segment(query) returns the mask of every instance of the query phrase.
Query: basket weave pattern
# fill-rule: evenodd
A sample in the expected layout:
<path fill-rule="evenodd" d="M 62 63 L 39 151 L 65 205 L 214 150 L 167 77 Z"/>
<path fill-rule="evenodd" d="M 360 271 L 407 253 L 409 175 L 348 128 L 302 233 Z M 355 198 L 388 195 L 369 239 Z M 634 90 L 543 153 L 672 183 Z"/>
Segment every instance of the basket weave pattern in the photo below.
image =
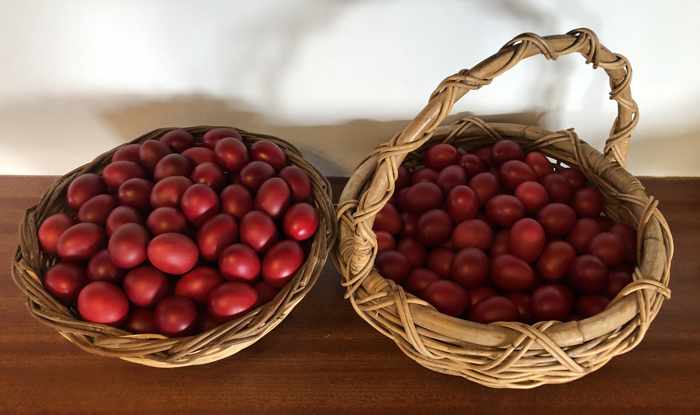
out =
<path fill-rule="evenodd" d="M 111 160 L 112 155 L 118 148 L 98 156 L 95 160 L 74 170 L 61 178 L 49 189 L 36 206 L 28 209 L 20 226 L 20 242 L 12 267 L 12 275 L 15 283 L 27 297 L 27 304 L 31 314 L 41 322 L 56 329 L 61 335 L 84 350 L 99 355 L 116 357 L 139 364 L 166 368 L 209 363 L 229 356 L 256 342 L 280 323 L 313 287 L 325 263 L 329 251 L 333 244 L 336 236 L 330 184 L 317 170 L 306 161 L 294 146 L 278 138 L 239 130 L 247 145 L 263 139 L 272 141 L 283 149 L 290 164 L 295 165 L 304 170 L 311 180 L 314 205 L 319 215 L 319 227 L 311 245 L 306 261 L 288 284 L 283 287 L 273 300 L 241 316 L 195 336 L 178 338 L 170 338 L 156 334 L 132 334 L 117 328 L 79 320 L 75 311 L 66 307 L 54 299 L 43 287 L 41 277 L 57 260 L 53 257 L 44 253 L 40 247 L 37 235 L 38 227 L 45 218 L 57 212 L 70 212 L 65 199 L 67 187 L 74 178 L 88 172 L 99 173 Z M 132 141 L 137 144 L 150 139 L 157 139 L 172 129 L 155 130 Z M 210 129 L 219 127 L 201 126 L 184 129 L 197 138 Z"/>
<path fill-rule="evenodd" d="M 631 68 L 626 58 L 603 47 L 593 32 L 587 29 L 576 29 L 564 35 L 542 37 L 528 33 L 517 36 L 494 55 L 469 70 L 464 70 L 444 80 L 434 92 L 425 108 L 400 132 L 361 163 L 344 189 L 338 209 L 340 240 L 334 259 L 341 274 L 347 297 L 358 314 L 377 330 L 394 341 L 403 352 L 420 364 L 435 371 L 464 377 L 490 387 L 531 388 L 544 384 L 568 382 L 598 369 L 615 356 L 627 352 L 639 344 L 665 299 L 670 298 L 669 282 L 673 243 L 668 224 L 657 208 L 657 201 L 648 195 L 639 181 L 623 169 L 631 133 L 638 120 L 638 108 L 630 93 Z M 514 322 L 479 324 L 441 314 L 426 302 L 404 291 L 402 287 L 382 277 L 373 267 L 378 247 L 372 227 L 375 216 L 392 196 L 398 168 L 407 156 L 409 161 L 429 145 L 438 142 L 450 142 L 469 151 L 504 138 L 515 140 L 527 151 L 536 150 L 567 165 L 579 168 L 604 194 L 607 213 L 612 219 L 634 225 L 638 231 L 637 252 L 638 265 L 633 276 L 634 281 L 620 292 L 605 311 L 588 319 L 563 323 L 550 321 L 530 325 Z M 618 114 L 602 154 L 578 138 L 573 130 L 551 132 L 532 126 L 502 123 L 488 123 L 476 117 L 467 117 L 442 126 L 455 102 L 469 91 L 488 84 L 497 76 L 528 57 L 539 54 L 551 59 L 575 52 L 582 54 L 587 62 L 604 69 L 610 78 L 611 98 L 617 102 Z"/>

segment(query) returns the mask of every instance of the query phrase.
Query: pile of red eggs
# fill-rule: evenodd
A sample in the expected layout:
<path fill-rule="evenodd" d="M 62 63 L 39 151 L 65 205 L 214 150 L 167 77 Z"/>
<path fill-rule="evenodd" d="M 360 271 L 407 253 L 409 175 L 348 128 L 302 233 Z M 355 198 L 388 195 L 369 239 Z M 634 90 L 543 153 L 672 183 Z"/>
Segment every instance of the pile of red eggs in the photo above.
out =
<path fill-rule="evenodd" d="M 578 169 L 553 165 L 545 155 L 535 151 L 525 154 L 519 144 L 511 140 L 501 140 L 492 145 L 468 153 L 444 143 L 435 145 L 424 151 L 423 165 L 413 168 L 400 166 L 393 197 L 376 216 L 374 224 L 378 247 L 375 266 L 382 276 L 393 280 L 443 313 L 482 323 L 501 321 L 519 321 L 527 323 L 552 320 L 565 321 L 590 317 L 604 310 L 610 301 L 631 281 L 635 263 L 636 231 L 628 225 L 614 222 L 603 214 L 604 198 Z"/>
<path fill-rule="evenodd" d="M 72 212 L 54 214 L 43 221 L 38 232 L 40 244 L 46 253 L 58 256 L 58 262 L 44 274 L 43 283 L 48 292 L 64 304 L 75 307 L 83 320 L 121 327 L 133 333 L 159 333 L 170 337 L 195 334 L 238 316 L 274 298 L 279 289 L 288 283 L 305 261 L 309 244 L 319 225 L 318 214 L 311 203 L 312 191 L 310 179 L 302 169 L 288 163 L 285 152 L 270 140 L 258 140 L 248 146 L 235 129 L 218 128 L 209 130 L 200 138 L 180 129 L 170 131 L 159 139 L 121 146 L 100 174 L 87 173 L 77 177 L 68 185 L 66 198 Z"/>

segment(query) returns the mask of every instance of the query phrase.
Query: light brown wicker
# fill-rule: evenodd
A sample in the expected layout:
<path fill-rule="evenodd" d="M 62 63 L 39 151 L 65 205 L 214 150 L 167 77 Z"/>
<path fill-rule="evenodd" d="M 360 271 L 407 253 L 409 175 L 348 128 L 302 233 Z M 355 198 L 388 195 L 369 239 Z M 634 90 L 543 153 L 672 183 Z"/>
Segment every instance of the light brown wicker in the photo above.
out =
<path fill-rule="evenodd" d="M 168 368 L 210 363 L 232 355 L 256 342 L 282 322 L 314 285 L 326 261 L 327 256 L 335 241 L 336 227 L 329 183 L 313 166 L 306 161 L 295 147 L 283 140 L 270 136 L 248 132 L 238 129 L 246 143 L 250 143 L 264 139 L 273 141 L 284 150 L 290 163 L 303 169 L 311 179 L 314 204 L 319 214 L 320 223 L 318 231 L 311 244 L 307 260 L 289 283 L 281 289 L 274 299 L 242 316 L 192 337 L 170 338 L 155 334 L 132 334 L 113 327 L 82 321 L 76 318 L 75 311 L 62 305 L 44 290 L 40 277 L 55 262 L 55 258 L 44 253 L 40 248 L 37 236 L 38 225 L 49 215 L 62 211 L 68 211 L 65 196 L 66 190 L 72 179 L 87 172 L 100 172 L 105 165 L 109 163 L 116 148 L 99 156 L 93 161 L 74 170 L 61 178 L 49 189 L 36 206 L 28 209 L 20 226 L 20 242 L 12 267 L 12 275 L 16 284 L 27 297 L 27 304 L 31 314 L 41 322 L 56 329 L 61 335 L 84 350 L 99 355 L 117 357 L 124 360 L 149 366 Z M 172 129 L 158 129 L 135 139 L 131 143 L 138 143 L 150 139 L 156 139 Z M 199 126 L 185 129 L 199 139 L 207 130 L 219 127 Z"/>
<path fill-rule="evenodd" d="M 598 369 L 615 356 L 627 352 L 639 344 L 665 299 L 670 297 L 669 282 L 673 243 L 667 222 L 657 208 L 657 201 L 646 193 L 641 183 L 623 168 L 631 132 L 638 120 L 638 108 L 630 93 L 631 68 L 626 58 L 603 47 L 590 29 L 576 29 L 564 35 L 542 37 L 528 33 L 517 36 L 495 54 L 469 70 L 463 70 L 443 81 L 418 116 L 388 142 L 382 145 L 358 166 L 341 195 L 337 213 L 340 225 L 339 243 L 334 259 L 341 274 L 347 297 L 358 314 L 377 330 L 394 341 L 407 356 L 429 369 L 466 378 L 490 387 L 503 388 L 530 388 L 549 383 L 564 383 L 581 377 Z M 568 322 L 542 322 L 531 325 L 514 322 L 479 324 L 441 314 L 426 302 L 406 292 L 391 280 L 382 278 L 373 267 L 377 247 L 372 225 L 376 214 L 392 196 L 398 168 L 406 157 L 434 142 L 451 142 L 464 149 L 473 149 L 507 137 L 518 142 L 527 150 L 537 150 L 568 165 L 578 167 L 605 195 L 606 213 L 614 219 L 633 225 L 638 231 L 637 252 L 638 266 L 634 273 L 634 281 L 622 291 L 604 312 L 585 320 Z M 572 129 L 552 132 L 534 126 L 487 122 L 475 117 L 467 117 L 446 125 L 441 125 L 458 99 L 471 90 L 480 88 L 522 60 L 538 54 L 550 59 L 575 52 L 580 53 L 595 68 L 603 68 L 610 78 L 611 98 L 617 102 L 618 114 L 602 154 L 578 138 Z"/>

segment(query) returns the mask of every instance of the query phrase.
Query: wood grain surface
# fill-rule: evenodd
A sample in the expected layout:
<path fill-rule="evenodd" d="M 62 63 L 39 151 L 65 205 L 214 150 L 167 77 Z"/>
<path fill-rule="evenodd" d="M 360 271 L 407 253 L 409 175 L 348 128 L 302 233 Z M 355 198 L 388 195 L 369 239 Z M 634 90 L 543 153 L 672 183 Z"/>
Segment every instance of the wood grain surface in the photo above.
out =
<path fill-rule="evenodd" d="M 17 226 L 24 209 L 34 204 L 52 181 L 51 177 L 0 176 L 0 263 L 4 264 L 0 273 L 0 317 L 0 414 L 235 414 L 263 414 L 506 413 L 510 414 L 585 413 L 700 413 L 700 299 L 700 179 L 643 179 L 650 192 L 661 200 L 661 208 L 670 223 L 677 248 L 672 270 L 672 300 L 667 302 L 640 346 L 630 353 L 616 358 L 601 370 L 572 383 L 522 391 L 488 389 L 465 380 L 428 371 L 398 352 L 393 344 L 362 321 L 342 298 L 338 275 L 330 261 L 315 288 L 282 325 L 253 346 L 232 357 L 209 365 L 179 369 L 155 369 L 86 354 L 31 318 L 22 297 L 11 281 L 9 267 L 17 242 Z M 344 181 L 334 180 L 337 195 Z"/>

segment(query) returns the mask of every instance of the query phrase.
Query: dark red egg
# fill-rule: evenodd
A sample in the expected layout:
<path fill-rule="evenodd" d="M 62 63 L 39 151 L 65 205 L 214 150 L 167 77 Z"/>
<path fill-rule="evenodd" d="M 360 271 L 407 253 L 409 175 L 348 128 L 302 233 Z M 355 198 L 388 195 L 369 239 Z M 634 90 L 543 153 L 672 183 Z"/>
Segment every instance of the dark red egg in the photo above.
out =
<path fill-rule="evenodd" d="M 493 239 L 493 243 L 490 249 L 489 253 L 491 257 L 495 257 L 501 255 L 510 253 L 509 245 L 510 233 L 510 229 L 502 229 L 496 233 Z"/>
<path fill-rule="evenodd" d="M 532 312 L 533 316 L 536 321 L 551 321 L 549 320 L 563 321 L 567 320 L 573 308 L 573 295 L 569 289 L 565 286 L 560 284 L 554 284 L 550 285 L 544 285 L 537 288 L 532 295 Z"/>
<path fill-rule="evenodd" d="M 569 206 L 562 203 L 550 203 L 541 209 L 537 216 L 538 220 L 543 227 L 548 236 L 564 236 L 572 230 L 576 223 L 576 215 L 573 209 Z"/>
<path fill-rule="evenodd" d="M 150 208 L 150 200 L 153 187 L 153 183 L 145 179 L 139 178 L 134 178 L 126 180 L 122 183 L 118 190 L 118 198 L 121 205 L 131 206 L 136 209 L 144 210 Z"/>
<path fill-rule="evenodd" d="M 534 151 L 525 155 L 525 161 L 530 167 L 538 178 L 542 178 L 548 175 L 553 173 L 554 169 L 552 165 L 546 157 L 545 155 L 539 152 Z"/>
<path fill-rule="evenodd" d="M 451 240 L 454 248 L 459 249 L 467 248 L 471 247 L 480 249 L 486 251 L 491 245 L 493 238 L 493 230 L 485 221 L 478 219 L 471 219 L 462 222 L 455 227 L 453 231 Z"/>
<path fill-rule="evenodd" d="M 103 229 L 94 223 L 79 223 L 71 226 L 63 232 L 57 240 L 56 249 L 57 254 L 65 261 L 81 261 L 89 259 L 92 256 L 103 246 L 105 238 Z"/>
<path fill-rule="evenodd" d="M 482 172 L 472 177 L 469 182 L 469 186 L 476 192 L 482 205 L 486 204 L 490 199 L 497 195 L 500 191 L 500 186 L 498 180 L 495 175 L 489 172 Z"/>
<path fill-rule="evenodd" d="M 391 279 L 399 283 L 406 279 L 411 271 L 411 267 L 410 263 L 404 254 L 395 250 L 391 250 L 383 252 L 376 257 L 375 264 L 380 274 L 385 278 Z"/>
<path fill-rule="evenodd" d="M 148 258 L 152 265 L 164 272 L 169 274 L 180 275 L 188 272 L 196 265 L 199 255 L 197 245 L 188 237 L 179 233 L 166 233 L 155 236 L 149 243 L 147 250 Z"/>
<path fill-rule="evenodd" d="M 610 299 L 615 298 L 621 290 L 633 281 L 631 273 L 623 271 L 614 271 L 609 273 L 608 280 L 607 294 Z"/>
<path fill-rule="evenodd" d="M 438 209 L 434 209 L 424 213 L 419 217 L 418 226 L 417 239 L 422 243 L 428 246 L 434 246 L 443 244 L 449 240 L 452 232 L 452 222 L 449 216 L 444 210 Z"/>
<path fill-rule="evenodd" d="M 592 255 L 581 255 L 575 259 L 569 271 L 570 277 L 570 282 L 573 288 L 578 292 L 585 295 L 590 295 L 602 293 L 607 289 L 608 283 L 608 267 L 599 259 Z"/>
<path fill-rule="evenodd" d="M 204 147 L 192 147 L 183 151 L 182 155 L 189 159 L 195 166 L 207 162 L 216 162 L 216 154 L 211 149 Z"/>
<path fill-rule="evenodd" d="M 401 189 L 407 187 L 411 184 L 410 181 L 410 174 L 407 168 L 403 166 L 399 166 L 397 173 L 397 178 L 395 184 L 395 189 Z"/>
<path fill-rule="evenodd" d="M 96 323 L 112 325 L 119 325 L 126 319 L 129 309 L 129 303 L 127 298 L 123 291 L 118 287 L 110 283 L 103 281 L 94 281 L 86 285 L 79 293 L 77 303 L 77 307 L 80 315 L 84 320 Z"/>
<path fill-rule="evenodd" d="M 194 145 L 194 139 L 192 135 L 188 132 L 182 129 L 175 129 L 166 133 L 158 140 L 167 145 L 174 151 L 180 153 Z"/>
<path fill-rule="evenodd" d="M 116 229 L 109 240 L 108 249 L 112 261 L 118 268 L 128 269 L 139 265 L 146 259 L 147 253 L 148 234 L 142 225 L 135 223 L 126 223 Z"/>
<path fill-rule="evenodd" d="M 436 183 L 429 182 L 420 182 L 408 188 L 406 195 L 406 209 L 411 212 L 420 214 L 432 209 L 440 208 L 443 202 L 443 195 L 441 190 Z"/>
<path fill-rule="evenodd" d="M 536 213 L 549 202 L 549 196 L 545 188 L 540 183 L 533 181 L 526 181 L 517 186 L 514 194 L 523 204 L 526 210 L 531 213 Z"/>
<path fill-rule="evenodd" d="M 633 263 L 636 261 L 637 243 L 637 232 L 630 226 L 626 224 L 615 224 L 610 228 L 610 232 L 617 234 L 622 238 L 625 250 L 625 256 L 627 261 Z"/>
<path fill-rule="evenodd" d="M 466 174 L 463 168 L 458 165 L 450 165 L 441 170 L 439 174 L 436 182 L 440 187 L 444 193 L 448 193 L 451 189 L 457 186 L 466 184 Z"/>
<path fill-rule="evenodd" d="M 163 299 L 159 302 L 154 311 L 154 318 L 159 332 L 165 336 L 174 337 L 186 335 L 193 331 L 197 318 L 197 310 L 194 302 L 188 298 L 174 296 Z"/>
<path fill-rule="evenodd" d="M 170 290 L 169 283 L 165 275 L 156 269 L 150 266 L 141 266 L 128 272 L 124 278 L 123 283 L 124 290 L 129 300 L 137 306 L 148 307 L 152 306 L 166 296 Z"/>
<path fill-rule="evenodd" d="M 507 298 L 511 300 L 518 310 L 520 317 L 518 320 L 522 322 L 529 323 L 533 320 L 532 309 L 532 299 L 530 295 L 523 293 L 517 292 L 508 294 Z"/>
<path fill-rule="evenodd" d="M 276 144 L 268 140 L 260 140 L 253 144 L 250 149 L 250 155 L 252 160 L 265 162 L 272 166 L 276 170 L 282 169 L 287 163 L 286 153 Z"/>
<path fill-rule="evenodd" d="M 573 190 L 577 190 L 583 188 L 586 184 L 587 180 L 585 176 L 578 169 L 574 168 L 563 168 L 559 170 L 559 174 L 565 177 L 571 186 Z"/>
<path fill-rule="evenodd" d="M 202 223 L 219 212 L 220 205 L 218 195 L 209 187 L 202 184 L 193 184 L 182 195 L 180 206 L 183 213 L 188 220 L 198 225 Z"/>
<path fill-rule="evenodd" d="M 240 243 L 229 246 L 222 251 L 219 257 L 219 269 L 222 275 L 227 279 L 231 280 L 254 281 L 260 273 L 261 267 L 261 263 L 259 258 L 255 251 L 246 245 Z"/>
<path fill-rule="evenodd" d="M 149 215 L 146 222 L 148 228 L 153 235 L 159 235 L 165 233 L 169 233 L 173 232 L 178 233 L 184 233 L 187 229 L 187 223 L 186 219 L 179 210 L 171 207 L 161 207 L 152 211 Z"/>
<path fill-rule="evenodd" d="M 475 305 L 484 300 L 491 297 L 499 295 L 492 287 L 486 286 L 481 286 L 476 288 L 469 290 L 468 291 L 470 299 L 470 309 L 473 309 Z"/>
<path fill-rule="evenodd" d="M 454 282 L 447 280 L 440 280 L 432 283 L 423 290 L 423 297 L 440 312 L 455 317 L 462 315 L 469 306 L 469 296 L 466 290 Z"/>
<path fill-rule="evenodd" d="M 263 251 L 277 240 L 277 230 L 272 218 L 265 213 L 260 211 L 251 211 L 243 217 L 240 223 L 240 240 L 245 243 L 256 251 Z"/>
<path fill-rule="evenodd" d="M 216 143 L 221 140 L 225 138 L 232 138 L 240 140 L 242 138 L 240 133 L 236 130 L 232 128 L 215 128 L 207 131 L 203 136 L 203 141 L 206 146 L 210 148 L 215 148 Z"/>
<path fill-rule="evenodd" d="M 112 162 L 117 161 L 131 161 L 136 163 L 140 163 L 139 152 L 140 148 L 140 144 L 131 143 L 133 144 L 126 144 L 119 146 L 117 150 L 113 154 L 111 160 Z"/>
<path fill-rule="evenodd" d="M 206 185 L 217 191 L 225 185 L 226 179 L 223 171 L 219 165 L 213 162 L 204 162 L 199 164 L 194 168 L 190 177 L 193 182 Z"/>
<path fill-rule="evenodd" d="M 538 222 L 530 218 L 523 218 L 514 223 L 509 234 L 509 252 L 514 255 L 528 262 L 533 262 L 539 257 L 543 250 L 546 240 L 544 229 Z"/>
<path fill-rule="evenodd" d="M 178 176 L 171 176 L 158 181 L 153 187 L 150 194 L 150 203 L 153 208 L 168 206 L 169 207 L 179 207 L 182 196 L 189 187 L 193 184 L 191 180 L 186 177 Z"/>
<path fill-rule="evenodd" d="M 314 236 L 319 226 L 319 219 L 314 207 L 307 203 L 298 203 L 291 206 L 284 215 L 283 224 L 284 231 L 287 237 L 299 241 L 304 241 Z"/>
<path fill-rule="evenodd" d="M 484 172 L 487 170 L 486 166 L 480 158 L 474 154 L 470 153 L 467 153 L 462 155 L 460 159 L 459 164 L 465 171 L 468 178 L 472 177 L 479 173 Z"/>
<path fill-rule="evenodd" d="M 411 180 L 412 184 L 416 184 L 422 182 L 427 182 L 436 183 L 438 178 L 439 174 L 438 172 L 432 169 L 423 167 L 425 168 L 420 168 L 414 171 L 411 176 Z"/>
<path fill-rule="evenodd" d="M 427 267 L 440 276 L 445 278 L 449 276 L 454 256 L 454 253 L 450 249 L 442 247 L 437 247 L 429 252 L 427 260 Z"/>
<path fill-rule="evenodd" d="M 268 302 L 274 299 L 277 294 L 279 289 L 272 286 L 264 281 L 260 281 L 254 285 L 254 289 L 255 289 L 258 295 L 258 304 L 263 304 Z"/>
<path fill-rule="evenodd" d="M 267 180 L 275 175 L 275 170 L 271 165 L 263 161 L 252 161 L 242 168 L 239 174 L 241 184 L 242 184 L 252 191 L 256 190 Z"/>
<path fill-rule="evenodd" d="M 605 310 L 610 301 L 606 297 L 600 296 L 583 296 L 578 298 L 575 309 L 577 314 L 582 318 L 587 318 L 595 315 Z"/>
<path fill-rule="evenodd" d="M 134 208 L 126 206 L 118 206 L 112 210 L 107 218 L 105 227 L 108 237 L 111 237 L 115 230 L 122 225 L 128 223 L 134 223 L 141 224 L 143 223 L 143 219 L 140 214 Z"/>
<path fill-rule="evenodd" d="M 532 288 L 536 282 L 536 278 L 534 272 L 528 263 L 519 258 L 509 254 L 505 254 L 492 259 L 491 272 L 491 279 L 496 286 L 506 291 L 523 291 Z"/>
<path fill-rule="evenodd" d="M 305 201 L 310 198 L 312 191 L 311 182 L 308 175 L 300 168 L 296 166 L 286 166 L 279 173 L 279 177 L 285 180 L 291 191 L 292 196 L 295 201 Z"/>
<path fill-rule="evenodd" d="M 256 209 L 263 211 L 275 218 L 281 215 L 287 207 L 290 201 L 290 197 L 291 193 L 289 187 L 284 180 L 278 177 L 273 177 L 264 182 L 260 187 L 255 197 L 254 202 Z"/>
<path fill-rule="evenodd" d="M 107 249 L 103 249 L 94 255 L 90 260 L 87 267 L 87 277 L 93 281 L 106 281 L 116 283 L 120 280 L 124 272 L 114 264 Z"/>
<path fill-rule="evenodd" d="M 99 175 L 91 173 L 87 173 L 79 176 L 72 180 L 68 187 L 66 197 L 69 206 L 74 209 L 79 209 L 83 203 L 95 196 L 106 192 L 106 188 L 105 183 Z"/>
<path fill-rule="evenodd" d="M 383 231 L 375 231 L 375 235 L 377 242 L 377 246 L 378 252 L 384 252 L 382 251 L 392 250 L 396 249 L 396 242 L 394 238 L 390 233 Z"/>
<path fill-rule="evenodd" d="M 471 311 L 469 315 L 470 319 L 479 323 L 486 324 L 501 321 L 515 321 L 519 320 L 520 314 L 516 305 L 508 298 L 501 296 L 491 296 L 477 303 Z"/>
<path fill-rule="evenodd" d="M 63 232 L 74 224 L 73 220 L 67 215 L 63 213 L 56 213 L 46 218 L 41 224 L 38 231 L 38 235 L 39 241 L 44 251 L 51 254 L 57 253 L 56 252 L 58 240 Z"/>
<path fill-rule="evenodd" d="M 153 140 L 147 140 L 141 144 L 139 151 L 140 164 L 152 172 L 160 160 L 172 152 L 171 148 L 167 145 L 159 141 Z"/>
<path fill-rule="evenodd" d="M 130 312 L 126 325 L 126 330 L 132 333 L 140 334 L 147 333 L 156 333 L 157 331 L 153 309 L 136 307 Z"/>
<path fill-rule="evenodd" d="M 522 183 L 536 180 L 536 176 L 533 170 L 525 163 L 519 160 L 509 160 L 500 165 L 499 171 L 501 183 L 503 183 L 507 189 L 513 190 L 519 186 Z"/>
<path fill-rule="evenodd" d="M 509 227 L 515 223 L 518 220 L 524 217 L 525 213 L 525 208 L 522 202 L 517 198 L 510 195 L 503 194 L 492 197 L 486 204 L 486 216 L 491 223 L 504 227 Z"/>
<path fill-rule="evenodd" d="M 489 259 L 483 251 L 475 248 L 466 248 L 459 251 L 454 257 L 451 268 L 450 277 L 464 288 L 469 289 L 475 288 L 481 285 L 485 282 L 489 272 Z"/>
<path fill-rule="evenodd" d="M 208 310 L 210 314 L 221 320 L 231 319 L 248 311 L 254 307 L 258 302 L 258 294 L 256 290 L 248 284 L 240 282 L 226 282 L 213 290 L 210 295 L 208 301 Z"/>
<path fill-rule="evenodd" d="M 240 219 L 253 209 L 253 199 L 249 191 L 244 186 L 237 184 L 233 184 L 226 187 L 221 193 L 221 203 L 222 211 Z"/>
<path fill-rule="evenodd" d="M 216 269 L 206 266 L 198 266 L 186 274 L 179 278 L 175 286 L 175 295 L 192 299 L 194 301 L 201 304 L 205 303 L 211 291 L 218 286 L 224 281 L 222 277 Z"/>
<path fill-rule="evenodd" d="M 596 220 L 589 218 L 582 218 L 577 221 L 568 235 L 567 241 L 575 248 L 578 253 L 588 252 L 590 244 L 594 237 L 600 233 L 600 226 Z"/>
<path fill-rule="evenodd" d="M 440 280 L 440 277 L 434 272 L 426 268 L 417 268 L 412 270 L 405 282 L 406 290 L 415 295 L 422 296 L 423 291 L 433 282 Z"/>
<path fill-rule="evenodd" d="M 43 282 L 44 286 L 51 295 L 62 303 L 68 305 L 75 300 L 86 281 L 84 271 L 79 265 L 72 263 L 59 262 L 50 268 L 44 276 Z"/>
<path fill-rule="evenodd" d="M 401 239 L 397 245 L 397 250 L 405 255 L 409 262 L 413 267 L 419 267 L 423 266 L 427 258 L 427 252 L 424 246 L 418 242 L 414 239 L 410 238 Z"/>
<path fill-rule="evenodd" d="M 234 218 L 227 214 L 222 213 L 211 218 L 200 227 L 197 234 L 197 240 L 200 253 L 205 260 L 212 261 L 216 260 L 223 249 L 238 240 L 238 227 Z"/>
<path fill-rule="evenodd" d="M 385 231 L 395 235 L 400 233 L 402 228 L 402 221 L 398 211 L 392 203 L 386 203 L 375 217 L 373 225 L 373 230 L 377 231 Z"/>
<path fill-rule="evenodd" d="M 401 233 L 403 237 L 415 237 L 417 234 L 418 218 L 420 217 L 416 214 L 408 212 L 404 212 L 400 214 L 400 217 L 403 225 L 403 229 Z"/>
<path fill-rule="evenodd" d="M 487 147 L 482 147 L 473 151 L 473 152 L 484 164 L 487 168 L 492 166 L 494 163 L 492 150 L 493 146 L 485 146 Z"/>
<path fill-rule="evenodd" d="M 228 137 L 217 141 L 215 145 L 214 150 L 217 158 L 217 162 L 227 170 L 231 172 L 238 172 L 248 163 L 249 159 L 248 149 L 239 139 Z"/>
<path fill-rule="evenodd" d="M 573 199 L 573 207 L 579 217 L 589 217 L 593 218 L 598 217 L 602 213 L 604 201 L 602 194 L 599 190 L 591 187 L 585 187 L 575 192 Z"/>
<path fill-rule="evenodd" d="M 589 253 L 597 257 L 609 267 L 614 267 L 623 263 L 625 259 L 625 249 L 624 242 L 621 236 L 612 232 L 602 232 L 595 236 L 592 240 L 589 246 Z"/>
<path fill-rule="evenodd" d="M 551 281 L 557 281 L 567 274 L 576 257 L 576 252 L 571 244 L 563 241 L 553 241 L 547 244 L 537 263 L 537 269 L 541 278 Z"/>
<path fill-rule="evenodd" d="M 109 189 L 118 189 L 121 184 L 127 180 L 133 178 L 146 178 L 146 173 L 140 165 L 134 162 L 128 161 L 117 161 L 111 163 L 104 167 L 102 174 L 104 181 Z"/>
<path fill-rule="evenodd" d="M 457 149 L 450 144 L 442 143 L 434 145 L 428 149 L 425 153 L 424 161 L 426 166 L 427 167 L 438 171 L 450 165 L 457 163 L 459 156 Z"/>
<path fill-rule="evenodd" d="M 472 219 L 476 217 L 480 206 L 480 202 L 477 194 L 469 187 L 465 185 L 459 185 L 452 188 L 449 192 L 447 198 L 447 211 L 454 222 L 458 223 L 468 219 Z"/>
<path fill-rule="evenodd" d="M 264 280 L 271 285 L 278 288 L 284 286 L 294 275 L 304 262 L 304 253 L 298 242 L 289 240 L 285 240 L 275 244 L 266 252 L 262 262 L 262 275 Z"/>
<path fill-rule="evenodd" d="M 93 197 L 82 204 L 78 212 L 78 219 L 82 222 L 91 222 L 100 225 L 104 225 L 109 215 L 116 205 L 116 200 L 110 195 L 106 194 L 102 194 Z"/>
<path fill-rule="evenodd" d="M 189 159 L 179 154 L 168 154 L 158 161 L 154 169 L 154 180 L 157 181 L 161 180 L 167 177 L 178 176 L 188 176 L 191 174 L 193 167 Z"/>
<path fill-rule="evenodd" d="M 554 173 L 546 176 L 542 179 L 542 183 L 546 190 L 552 202 L 565 203 L 569 203 L 573 196 L 574 191 L 567 179 L 559 173 Z"/>
<path fill-rule="evenodd" d="M 512 140 L 504 139 L 496 142 L 492 148 L 492 157 L 495 164 L 500 165 L 511 160 L 521 160 L 524 158 L 524 154 L 519 144 Z"/>

